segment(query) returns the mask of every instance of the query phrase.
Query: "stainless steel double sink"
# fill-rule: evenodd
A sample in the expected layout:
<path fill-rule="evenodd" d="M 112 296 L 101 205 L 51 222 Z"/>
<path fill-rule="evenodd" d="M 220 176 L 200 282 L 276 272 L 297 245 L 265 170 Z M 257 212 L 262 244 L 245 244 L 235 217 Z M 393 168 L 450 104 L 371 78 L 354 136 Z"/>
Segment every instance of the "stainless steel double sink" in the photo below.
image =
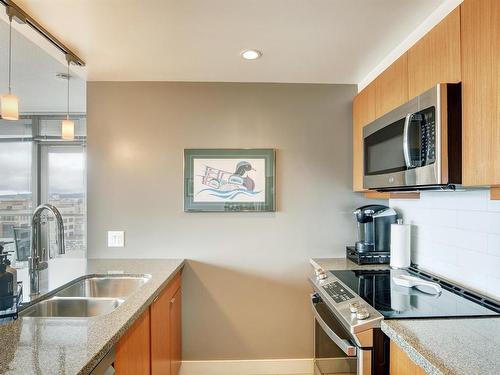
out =
<path fill-rule="evenodd" d="M 61 317 L 70 318 L 99 316 L 110 313 L 126 300 L 129 296 L 136 292 L 142 286 L 149 281 L 150 275 L 121 275 L 117 276 L 105 275 L 91 275 L 77 279 L 58 289 L 48 297 L 22 310 L 19 315 L 25 317 Z"/>

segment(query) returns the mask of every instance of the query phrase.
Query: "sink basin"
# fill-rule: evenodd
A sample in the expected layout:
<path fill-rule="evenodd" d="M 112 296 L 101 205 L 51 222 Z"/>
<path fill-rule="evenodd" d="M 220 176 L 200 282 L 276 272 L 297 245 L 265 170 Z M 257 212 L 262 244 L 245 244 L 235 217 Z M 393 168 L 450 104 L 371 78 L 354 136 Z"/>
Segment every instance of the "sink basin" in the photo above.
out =
<path fill-rule="evenodd" d="M 118 307 L 124 300 L 135 292 L 150 279 L 150 275 L 122 275 L 118 276 L 104 275 L 91 276 L 73 281 L 50 297 L 34 304 L 21 311 L 20 315 L 24 317 L 90 317 L 108 314 Z"/>
<path fill-rule="evenodd" d="M 143 285 L 149 281 L 150 277 L 146 275 L 140 276 L 95 276 L 75 281 L 54 295 L 58 297 L 76 297 L 99 298 L 117 298 L 124 299 L 131 295 Z"/>
<path fill-rule="evenodd" d="M 116 298 L 68 298 L 52 297 L 52 298 L 39 302 L 27 308 L 20 313 L 21 316 L 26 317 L 89 317 L 107 314 L 111 312 L 119 306 L 124 301 Z"/>

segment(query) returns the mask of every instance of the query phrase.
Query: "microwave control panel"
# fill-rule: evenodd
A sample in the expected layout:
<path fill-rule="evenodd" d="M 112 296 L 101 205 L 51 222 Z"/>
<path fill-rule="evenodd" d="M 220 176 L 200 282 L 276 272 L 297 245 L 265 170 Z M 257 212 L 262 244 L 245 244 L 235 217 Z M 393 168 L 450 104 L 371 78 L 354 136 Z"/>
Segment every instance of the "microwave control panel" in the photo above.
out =
<path fill-rule="evenodd" d="M 435 163 L 436 142 L 436 138 L 435 111 L 434 106 L 428 109 L 421 112 L 422 118 L 420 133 L 421 139 L 421 166 L 429 165 Z"/>
<path fill-rule="evenodd" d="M 335 281 L 333 282 L 328 284 L 324 286 L 323 287 L 323 288 L 327 293 L 334 301 L 336 303 L 340 303 L 351 299 L 355 297 L 347 290 L 339 282 Z"/>

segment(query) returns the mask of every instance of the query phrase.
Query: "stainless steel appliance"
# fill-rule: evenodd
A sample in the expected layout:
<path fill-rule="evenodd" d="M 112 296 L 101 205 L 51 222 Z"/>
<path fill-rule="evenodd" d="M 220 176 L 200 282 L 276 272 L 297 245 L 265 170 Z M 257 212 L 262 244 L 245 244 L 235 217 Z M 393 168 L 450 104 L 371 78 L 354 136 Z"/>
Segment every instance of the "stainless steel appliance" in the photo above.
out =
<path fill-rule="evenodd" d="M 456 184 L 461 184 L 461 84 L 440 84 L 372 122 L 363 128 L 364 174 L 363 188 L 382 191 L 401 190 L 416 190 L 449 188 L 454 189 Z"/>
<path fill-rule="evenodd" d="M 471 317 L 500 315 L 500 304 L 458 287 L 415 268 L 407 270 L 392 270 L 388 268 L 375 270 L 353 270 L 327 271 L 317 268 L 315 277 L 311 277 L 310 281 L 315 291 L 311 296 L 311 304 L 315 319 L 314 347 L 315 359 L 315 375 L 348 374 L 368 375 L 389 374 L 389 338 L 379 329 L 382 319 Z M 415 288 L 411 289 L 398 285 L 393 280 L 394 276 L 408 275 L 439 284 L 442 290 L 437 296 Z"/>
<path fill-rule="evenodd" d="M 113 346 L 104 357 L 96 366 L 90 373 L 90 375 L 113 375 L 116 373 L 114 368 L 115 354 L 116 350 Z"/>
<path fill-rule="evenodd" d="M 396 223 L 397 219 L 397 214 L 395 210 L 389 207 L 382 205 L 368 205 L 357 208 L 353 213 L 357 223 L 357 241 L 354 247 L 347 247 L 347 257 L 359 264 L 389 263 L 390 259 L 390 248 L 391 224 Z"/>

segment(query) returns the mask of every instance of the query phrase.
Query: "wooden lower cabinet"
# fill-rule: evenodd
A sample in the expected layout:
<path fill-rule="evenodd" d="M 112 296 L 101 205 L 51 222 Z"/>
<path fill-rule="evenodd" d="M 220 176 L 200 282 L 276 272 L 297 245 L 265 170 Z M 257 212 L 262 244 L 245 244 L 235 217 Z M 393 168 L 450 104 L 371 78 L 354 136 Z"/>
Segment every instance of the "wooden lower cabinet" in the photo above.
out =
<path fill-rule="evenodd" d="M 150 369 L 151 358 L 150 349 L 150 313 L 148 308 L 129 329 L 120 340 L 117 346 L 114 365 L 116 374 L 121 375 L 150 375 Z"/>
<path fill-rule="evenodd" d="M 171 375 L 178 375 L 181 366 L 182 354 L 181 319 L 181 289 L 179 288 L 175 294 L 171 301 L 170 308 L 170 327 L 171 349 Z"/>
<path fill-rule="evenodd" d="M 181 273 L 178 273 L 151 305 L 123 336 L 117 345 L 114 366 L 117 375 L 177 375 L 180 369 L 181 359 Z"/>
<path fill-rule="evenodd" d="M 400 347 L 392 341 L 390 343 L 390 375 L 425 375 L 425 371 L 421 367 L 414 363 Z"/>
<path fill-rule="evenodd" d="M 151 312 L 151 375 L 177 375 L 180 367 L 181 353 L 181 284 L 180 274 L 178 274 L 153 303 L 150 308 Z"/>
<path fill-rule="evenodd" d="M 171 350 L 169 322 L 170 322 L 170 299 L 167 291 L 164 291 L 151 306 L 150 309 L 152 319 L 151 320 L 151 374 L 158 374 L 171 375 L 171 371 L 170 367 L 171 361 Z"/>

